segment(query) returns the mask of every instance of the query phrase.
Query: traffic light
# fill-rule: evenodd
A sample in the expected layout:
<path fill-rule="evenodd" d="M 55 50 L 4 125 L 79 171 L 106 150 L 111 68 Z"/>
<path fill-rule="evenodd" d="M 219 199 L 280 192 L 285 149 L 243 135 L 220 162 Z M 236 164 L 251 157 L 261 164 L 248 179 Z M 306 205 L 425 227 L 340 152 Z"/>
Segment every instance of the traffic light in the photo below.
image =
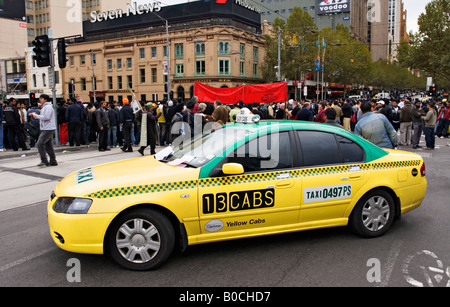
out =
<path fill-rule="evenodd" d="M 59 66 L 61 69 L 65 68 L 68 60 L 67 55 L 68 53 L 66 49 L 69 46 L 66 43 L 64 38 L 60 38 L 58 41 L 57 45 L 58 53 L 58 62 Z"/>
<path fill-rule="evenodd" d="M 164 92 L 167 93 L 168 91 L 168 84 L 166 83 L 164 83 Z"/>
<path fill-rule="evenodd" d="M 29 101 L 30 105 L 34 102 L 36 101 L 36 94 L 34 93 L 30 93 L 29 96 Z"/>
<path fill-rule="evenodd" d="M 47 35 L 43 35 L 41 36 L 37 36 L 33 42 L 31 43 L 36 47 L 32 49 L 34 53 L 33 59 L 35 60 L 38 67 L 47 67 L 51 65 L 50 56 L 51 49 L 50 45 L 50 41 Z"/>

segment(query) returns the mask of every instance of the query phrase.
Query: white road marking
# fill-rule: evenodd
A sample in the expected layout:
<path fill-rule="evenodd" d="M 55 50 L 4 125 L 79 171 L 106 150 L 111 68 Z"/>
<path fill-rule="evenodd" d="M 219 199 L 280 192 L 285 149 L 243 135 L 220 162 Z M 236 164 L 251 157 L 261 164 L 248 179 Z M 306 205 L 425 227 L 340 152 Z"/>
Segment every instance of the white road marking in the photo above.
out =
<path fill-rule="evenodd" d="M 377 286 L 382 287 L 387 287 L 389 283 L 391 275 L 393 271 L 396 260 L 398 257 L 402 244 L 402 242 L 395 242 L 390 250 L 390 252 L 388 257 L 386 266 L 382 273 L 382 280 L 380 284 Z"/>
<path fill-rule="evenodd" d="M 4 265 L 0 267 L 0 273 L 10 269 L 17 266 L 34 259 L 39 257 L 56 249 L 54 248 L 49 248 L 35 253 L 28 256 L 15 261 L 8 264 Z"/>

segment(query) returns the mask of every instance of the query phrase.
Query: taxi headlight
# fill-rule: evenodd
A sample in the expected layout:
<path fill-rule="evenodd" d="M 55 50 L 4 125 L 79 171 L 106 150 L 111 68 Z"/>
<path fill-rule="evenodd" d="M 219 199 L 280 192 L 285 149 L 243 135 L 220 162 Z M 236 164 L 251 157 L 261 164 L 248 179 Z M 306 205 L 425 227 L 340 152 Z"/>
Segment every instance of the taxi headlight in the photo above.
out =
<path fill-rule="evenodd" d="M 91 199 L 74 198 L 68 197 L 62 197 L 58 199 L 57 200 L 53 206 L 53 210 L 58 213 L 79 214 L 86 214 L 88 211 L 92 203 Z"/>

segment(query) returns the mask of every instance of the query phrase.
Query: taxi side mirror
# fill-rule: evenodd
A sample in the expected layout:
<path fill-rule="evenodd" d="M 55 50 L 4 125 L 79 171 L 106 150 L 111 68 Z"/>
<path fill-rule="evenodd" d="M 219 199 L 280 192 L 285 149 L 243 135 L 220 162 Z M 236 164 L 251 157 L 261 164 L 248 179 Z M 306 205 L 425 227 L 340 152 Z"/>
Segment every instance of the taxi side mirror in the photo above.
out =
<path fill-rule="evenodd" d="M 222 171 L 224 175 L 239 175 L 244 173 L 244 169 L 242 165 L 238 163 L 227 163 L 222 166 Z"/>

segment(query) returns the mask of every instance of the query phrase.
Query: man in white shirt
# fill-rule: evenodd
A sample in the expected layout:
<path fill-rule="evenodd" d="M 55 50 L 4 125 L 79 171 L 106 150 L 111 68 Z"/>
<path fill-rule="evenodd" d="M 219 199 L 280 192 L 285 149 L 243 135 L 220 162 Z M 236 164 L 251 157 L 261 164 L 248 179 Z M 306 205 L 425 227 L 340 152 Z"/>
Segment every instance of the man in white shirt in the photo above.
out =
<path fill-rule="evenodd" d="M 41 132 L 38 140 L 36 144 L 41 158 L 41 163 L 37 166 L 57 166 L 57 163 L 53 146 L 53 140 L 56 128 L 55 117 L 55 113 L 49 96 L 45 94 L 42 94 L 39 99 L 39 101 L 43 106 L 39 115 L 35 113 L 30 113 L 30 117 L 31 116 L 36 119 L 39 119 L 40 123 L 40 128 Z M 46 154 L 48 154 L 50 159 L 49 163 Z"/>

